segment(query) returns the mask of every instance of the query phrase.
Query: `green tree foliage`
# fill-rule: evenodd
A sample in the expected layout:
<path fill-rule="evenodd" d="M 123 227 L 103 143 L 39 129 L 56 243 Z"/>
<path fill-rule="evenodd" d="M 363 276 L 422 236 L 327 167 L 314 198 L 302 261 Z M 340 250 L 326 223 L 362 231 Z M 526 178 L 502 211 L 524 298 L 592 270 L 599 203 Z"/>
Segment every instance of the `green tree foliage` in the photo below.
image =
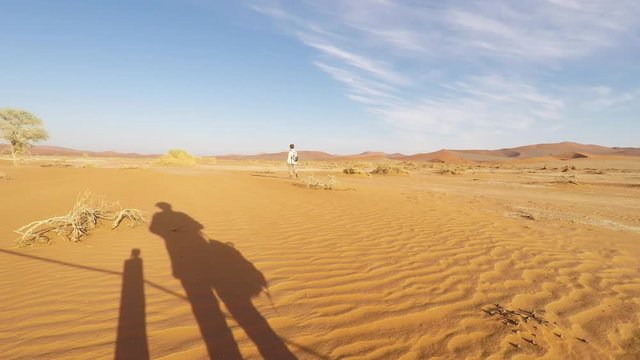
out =
<path fill-rule="evenodd" d="M 6 108 L 0 110 L 0 137 L 8 142 L 11 148 L 14 164 L 17 164 L 19 156 L 24 154 L 27 149 L 34 143 L 48 139 L 48 133 L 42 126 L 42 121 L 34 115 L 26 111 L 15 109 Z"/>

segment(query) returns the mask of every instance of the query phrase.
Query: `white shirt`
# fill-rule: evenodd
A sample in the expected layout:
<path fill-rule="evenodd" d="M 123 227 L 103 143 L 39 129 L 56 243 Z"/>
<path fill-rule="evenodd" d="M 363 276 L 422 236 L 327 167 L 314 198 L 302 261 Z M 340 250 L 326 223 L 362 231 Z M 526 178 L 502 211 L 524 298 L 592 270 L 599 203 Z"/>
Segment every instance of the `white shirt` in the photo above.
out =
<path fill-rule="evenodd" d="M 287 163 L 288 164 L 293 165 L 297 164 L 297 161 L 295 160 L 297 156 L 297 153 L 295 149 L 290 149 L 288 154 Z"/>

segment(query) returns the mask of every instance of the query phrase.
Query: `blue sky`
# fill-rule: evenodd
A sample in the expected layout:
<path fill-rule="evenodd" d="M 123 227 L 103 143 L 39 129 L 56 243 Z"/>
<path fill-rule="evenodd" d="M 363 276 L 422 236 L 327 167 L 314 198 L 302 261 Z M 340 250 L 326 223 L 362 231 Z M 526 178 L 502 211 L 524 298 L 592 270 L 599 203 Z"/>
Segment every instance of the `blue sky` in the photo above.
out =
<path fill-rule="evenodd" d="M 369 150 L 410 153 L 426 152 L 444 148 L 497 148 L 544 142 L 573 141 L 613 146 L 640 146 L 640 3 L 636 0 L 599 1 L 595 0 L 470 1 L 330 0 L 322 1 L 88 0 L 0 0 L 0 85 L 0 107 L 24 108 L 42 118 L 51 137 L 47 144 L 90 150 L 111 150 L 156 153 L 179 147 L 200 155 L 283 151 L 291 141 L 301 148 L 344 154 Z"/>

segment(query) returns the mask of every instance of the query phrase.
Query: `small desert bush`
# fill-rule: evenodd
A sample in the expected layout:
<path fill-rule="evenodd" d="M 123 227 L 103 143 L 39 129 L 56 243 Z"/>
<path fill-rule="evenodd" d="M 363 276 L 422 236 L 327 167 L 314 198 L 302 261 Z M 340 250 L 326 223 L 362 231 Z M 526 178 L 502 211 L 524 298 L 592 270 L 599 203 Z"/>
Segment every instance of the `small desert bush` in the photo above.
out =
<path fill-rule="evenodd" d="M 132 225 L 143 223 L 144 219 L 140 209 L 122 209 L 118 203 L 107 202 L 104 198 L 93 198 L 90 192 L 86 191 L 79 195 L 71 210 L 66 214 L 32 222 L 14 231 L 21 236 L 17 240 L 18 246 L 48 245 L 53 242 L 52 235 L 57 235 L 73 242 L 78 242 L 105 221 L 111 221 L 111 229 L 117 228 L 124 220 L 128 220 Z"/>
<path fill-rule="evenodd" d="M 357 167 L 350 166 L 345 168 L 341 171 L 345 174 L 352 175 L 370 175 Z"/>
<path fill-rule="evenodd" d="M 307 178 L 301 181 L 297 181 L 293 183 L 296 186 L 312 189 L 323 190 L 333 190 L 337 189 L 337 185 L 338 185 L 337 181 L 334 177 L 329 175 L 327 181 L 323 181 L 318 179 L 311 175 L 310 174 Z"/>
<path fill-rule="evenodd" d="M 564 185 L 579 185 L 579 182 L 572 177 L 567 177 L 563 178 L 553 182 L 554 183 Z"/>
<path fill-rule="evenodd" d="M 379 164 L 375 169 L 371 171 L 371 174 L 392 175 L 404 174 L 408 174 L 408 171 L 404 169 L 404 167 L 396 165 L 388 164 Z"/>
<path fill-rule="evenodd" d="M 195 166 L 198 159 L 189 153 L 185 150 L 179 149 L 170 149 L 168 153 L 160 157 L 157 161 L 158 164 L 165 166 Z"/>
<path fill-rule="evenodd" d="M 441 175 L 460 175 L 460 171 L 459 171 L 456 169 L 443 168 L 438 170 L 437 173 Z"/>
<path fill-rule="evenodd" d="M 5 173 L 1 172 L 0 173 L 0 180 L 2 179 L 7 180 L 11 179 L 11 177 Z"/>

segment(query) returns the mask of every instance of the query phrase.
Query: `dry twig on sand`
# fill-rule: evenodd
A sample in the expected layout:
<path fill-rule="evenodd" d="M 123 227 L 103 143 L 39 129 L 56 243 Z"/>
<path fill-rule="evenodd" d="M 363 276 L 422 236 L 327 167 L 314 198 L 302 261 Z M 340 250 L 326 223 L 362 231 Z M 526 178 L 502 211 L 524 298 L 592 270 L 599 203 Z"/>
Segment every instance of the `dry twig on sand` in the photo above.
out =
<path fill-rule="evenodd" d="M 124 219 L 128 219 L 131 224 L 135 224 L 144 223 L 144 219 L 141 211 L 137 209 L 122 209 L 116 215 L 112 225 L 111 230 L 117 228 Z"/>
<path fill-rule="evenodd" d="M 143 223 L 144 219 L 140 210 L 134 209 L 121 209 L 117 203 L 109 203 L 103 198 L 94 199 L 89 191 L 85 191 L 79 195 L 71 211 L 65 215 L 45 219 L 32 222 L 14 231 L 20 235 L 17 241 L 19 247 L 37 245 L 41 244 L 48 245 L 52 243 L 52 235 L 57 235 L 65 238 L 73 242 L 77 242 L 87 235 L 98 226 L 102 220 L 113 221 L 111 229 L 117 228 L 124 219 L 128 219 L 133 224 Z"/>

